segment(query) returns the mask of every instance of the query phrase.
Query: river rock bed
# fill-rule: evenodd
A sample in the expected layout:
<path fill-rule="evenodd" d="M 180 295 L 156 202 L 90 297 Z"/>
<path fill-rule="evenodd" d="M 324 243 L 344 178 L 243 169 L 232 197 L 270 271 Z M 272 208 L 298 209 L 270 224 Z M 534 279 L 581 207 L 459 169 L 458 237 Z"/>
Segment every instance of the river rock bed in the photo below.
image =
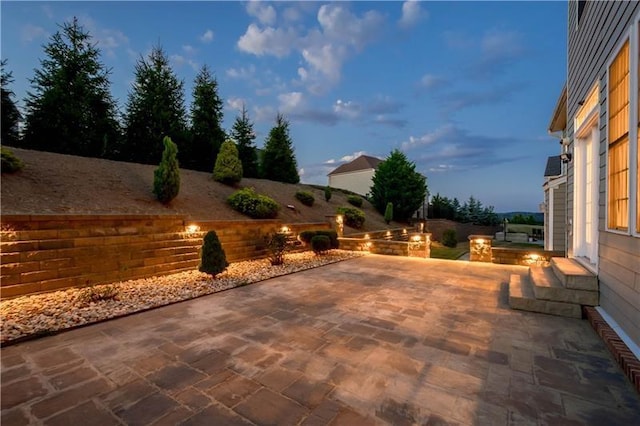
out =
<path fill-rule="evenodd" d="M 196 270 L 169 275 L 94 286 L 92 288 L 93 293 L 106 293 L 110 291 L 116 293 L 115 298 L 93 302 L 87 300 L 88 289 L 74 288 L 55 292 L 25 296 L 0 301 L 0 342 L 4 344 L 30 336 L 50 334 L 65 329 L 96 322 L 217 292 L 283 275 L 317 267 L 363 255 L 363 253 L 339 250 L 333 250 L 325 255 L 317 256 L 312 252 L 286 254 L 285 265 L 271 266 L 267 259 L 238 262 L 230 264 L 226 271 L 213 278 Z"/>

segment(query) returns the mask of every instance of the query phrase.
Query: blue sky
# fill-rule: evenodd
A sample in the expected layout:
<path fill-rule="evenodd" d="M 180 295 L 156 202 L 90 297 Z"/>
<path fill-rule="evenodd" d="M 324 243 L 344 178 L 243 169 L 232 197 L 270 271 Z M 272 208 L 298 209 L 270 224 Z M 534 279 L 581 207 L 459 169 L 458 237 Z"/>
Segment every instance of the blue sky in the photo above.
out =
<path fill-rule="evenodd" d="M 471 194 L 499 212 L 517 210 L 536 211 L 542 198 L 543 173 L 547 156 L 558 154 L 558 141 L 547 134 L 546 128 L 566 77 L 566 2 L 88 2 L 1 2 L 1 49 L 16 80 L 12 86 L 20 105 L 42 56 L 42 47 L 62 22 L 77 16 L 102 50 L 102 60 L 111 70 L 112 93 L 123 110 L 134 76 L 135 61 L 159 42 L 170 57 L 174 71 L 184 82 L 186 104 L 190 105 L 193 80 L 200 65 L 207 63 L 214 70 L 225 105 L 224 127 L 229 129 L 244 101 L 255 124 L 257 145 L 261 147 L 278 111 L 284 113 L 291 122 L 291 135 L 303 183 L 327 184 L 327 172 L 362 153 L 385 158 L 393 149 L 400 148 L 426 177 L 430 192 L 466 200 Z"/>

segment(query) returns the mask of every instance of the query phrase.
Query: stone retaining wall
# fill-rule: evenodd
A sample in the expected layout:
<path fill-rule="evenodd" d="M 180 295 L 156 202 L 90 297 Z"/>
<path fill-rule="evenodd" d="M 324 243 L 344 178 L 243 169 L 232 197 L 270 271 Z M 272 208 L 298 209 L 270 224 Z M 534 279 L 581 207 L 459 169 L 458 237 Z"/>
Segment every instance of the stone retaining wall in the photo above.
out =
<path fill-rule="evenodd" d="M 551 257 L 564 257 L 564 251 L 548 251 L 541 249 L 537 249 L 533 248 L 529 249 L 507 248 L 491 247 L 492 263 L 503 264 L 507 264 L 527 266 L 535 265 L 544 266 L 548 265 Z"/>
<path fill-rule="evenodd" d="M 163 275 L 196 268 L 199 262 L 199 252 L 204 234 L 210 230 L 215 230 L 225 251 L 228 261 L 233 262 L 264 257 L 266 253 L 263 237 L 267 234 L 282 229 L 283 223 L 277 220 L 203 221 L 189 221 L 185 216 L 169 215 L 7 215 L 1 217 L 0 250 L 0 298 L 57 290 L 64 288 Z M 327 223 L 288 225 L 292 232 L 299 232 L 305 229 L 326 229 L 331 226 Z M 195 225 L 195 230 L 187 231 L 189 225 Z"/>

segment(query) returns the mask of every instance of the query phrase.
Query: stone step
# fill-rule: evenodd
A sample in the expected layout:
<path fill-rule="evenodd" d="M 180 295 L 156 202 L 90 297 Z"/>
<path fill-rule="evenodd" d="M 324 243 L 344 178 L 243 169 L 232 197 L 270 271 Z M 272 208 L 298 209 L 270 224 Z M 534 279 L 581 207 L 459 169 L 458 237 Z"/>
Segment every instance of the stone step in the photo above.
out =
<path fill-rule="evenodd" d="M 561 281 L 559 281 L 551 267 L 531 266 L 529 269 L 529 276 L 530 280 L 533 285 L 533 290 L 536 298 L 539 299 L 560 302 L 573 303 L 581 305 L 592 306 L 598 305 L 599 292 L 595 291 L 578 290 L 565 288 Z"/>
<path fill-rule="evenodd" d="M 593 291 L 598 291 L 598 280 L 596 275 L 589 271 L 573 259 L 558 257 L 551 257 L 551 266 L 556 276 L 564 286 L 569 289 Z"/>
<path fill-rule="evenodd" d="M 577 304 L 536 299 L 533 287 L 528 277 L 517 274 L 510 275 L 509 290 L 509 304 L 512 309 L 541 313 L 572 318 L 582 318 L 581 306 Z"/>

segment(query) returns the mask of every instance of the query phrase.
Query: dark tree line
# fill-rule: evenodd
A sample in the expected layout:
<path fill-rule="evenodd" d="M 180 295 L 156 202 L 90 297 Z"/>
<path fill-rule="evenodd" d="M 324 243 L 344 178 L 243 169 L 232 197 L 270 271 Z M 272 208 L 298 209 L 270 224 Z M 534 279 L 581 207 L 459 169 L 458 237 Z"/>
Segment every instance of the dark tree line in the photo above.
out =
<path fill-rule="evenodd" d="M 495 225 L 499 224 L 500 220 L 498 216 L 494 211 L 493 206 L 484 207 L 481 201 L 471 196 L 462 206 L 457 198 L 451 199 L 435 194 L 430 201 L 428 209 L 428 214 L 430 218 L 438 218 L 447 219 L 455 221 L 480 225 Z"/>
<path fill-rule="evenodd" d="M 184 167 L 202 171 L 212 172 L 221 146 L 228 136 L 222 127 L 223 113 L 223 102 L 218 93 L 218 83 L 208 66 L 204 65 L 195 78 L 192 96 L 192 104 L 189 117 L 185 107 L 184 84 L 171 68 L 168 56 L 159 45 L 154 47 L 148 57 L 140 57 L 135 66 L 135 77 L 122 117 L 110 92 L 110 71 L 100 61 L 101 53 L 89 34 L 74 17 L 70 22 L 65 22 L 44 47 L 44 57 L 30 82 L 31 88 L 25 100 L 24 131 L 20 135 L 19 126 L 21 118 L 8 85 L 13 82 L 12 74 L 5 70 L 6 61 L 2 60 L 2 143 L 32 149 L 91 157 L 106 158 L 148 164 L 158 164 L 162 156 L 164 138 L 169 136 L 177 146 L 180 164 Z M 286 182 L 298 182 L 299 178 L 287 121 L 280 113 L 266 141 L 262 165 L 258 160 L 253 125 L 244 106 L 229 135 L 237 145 L 245 177 L 259 177 Z"/>

